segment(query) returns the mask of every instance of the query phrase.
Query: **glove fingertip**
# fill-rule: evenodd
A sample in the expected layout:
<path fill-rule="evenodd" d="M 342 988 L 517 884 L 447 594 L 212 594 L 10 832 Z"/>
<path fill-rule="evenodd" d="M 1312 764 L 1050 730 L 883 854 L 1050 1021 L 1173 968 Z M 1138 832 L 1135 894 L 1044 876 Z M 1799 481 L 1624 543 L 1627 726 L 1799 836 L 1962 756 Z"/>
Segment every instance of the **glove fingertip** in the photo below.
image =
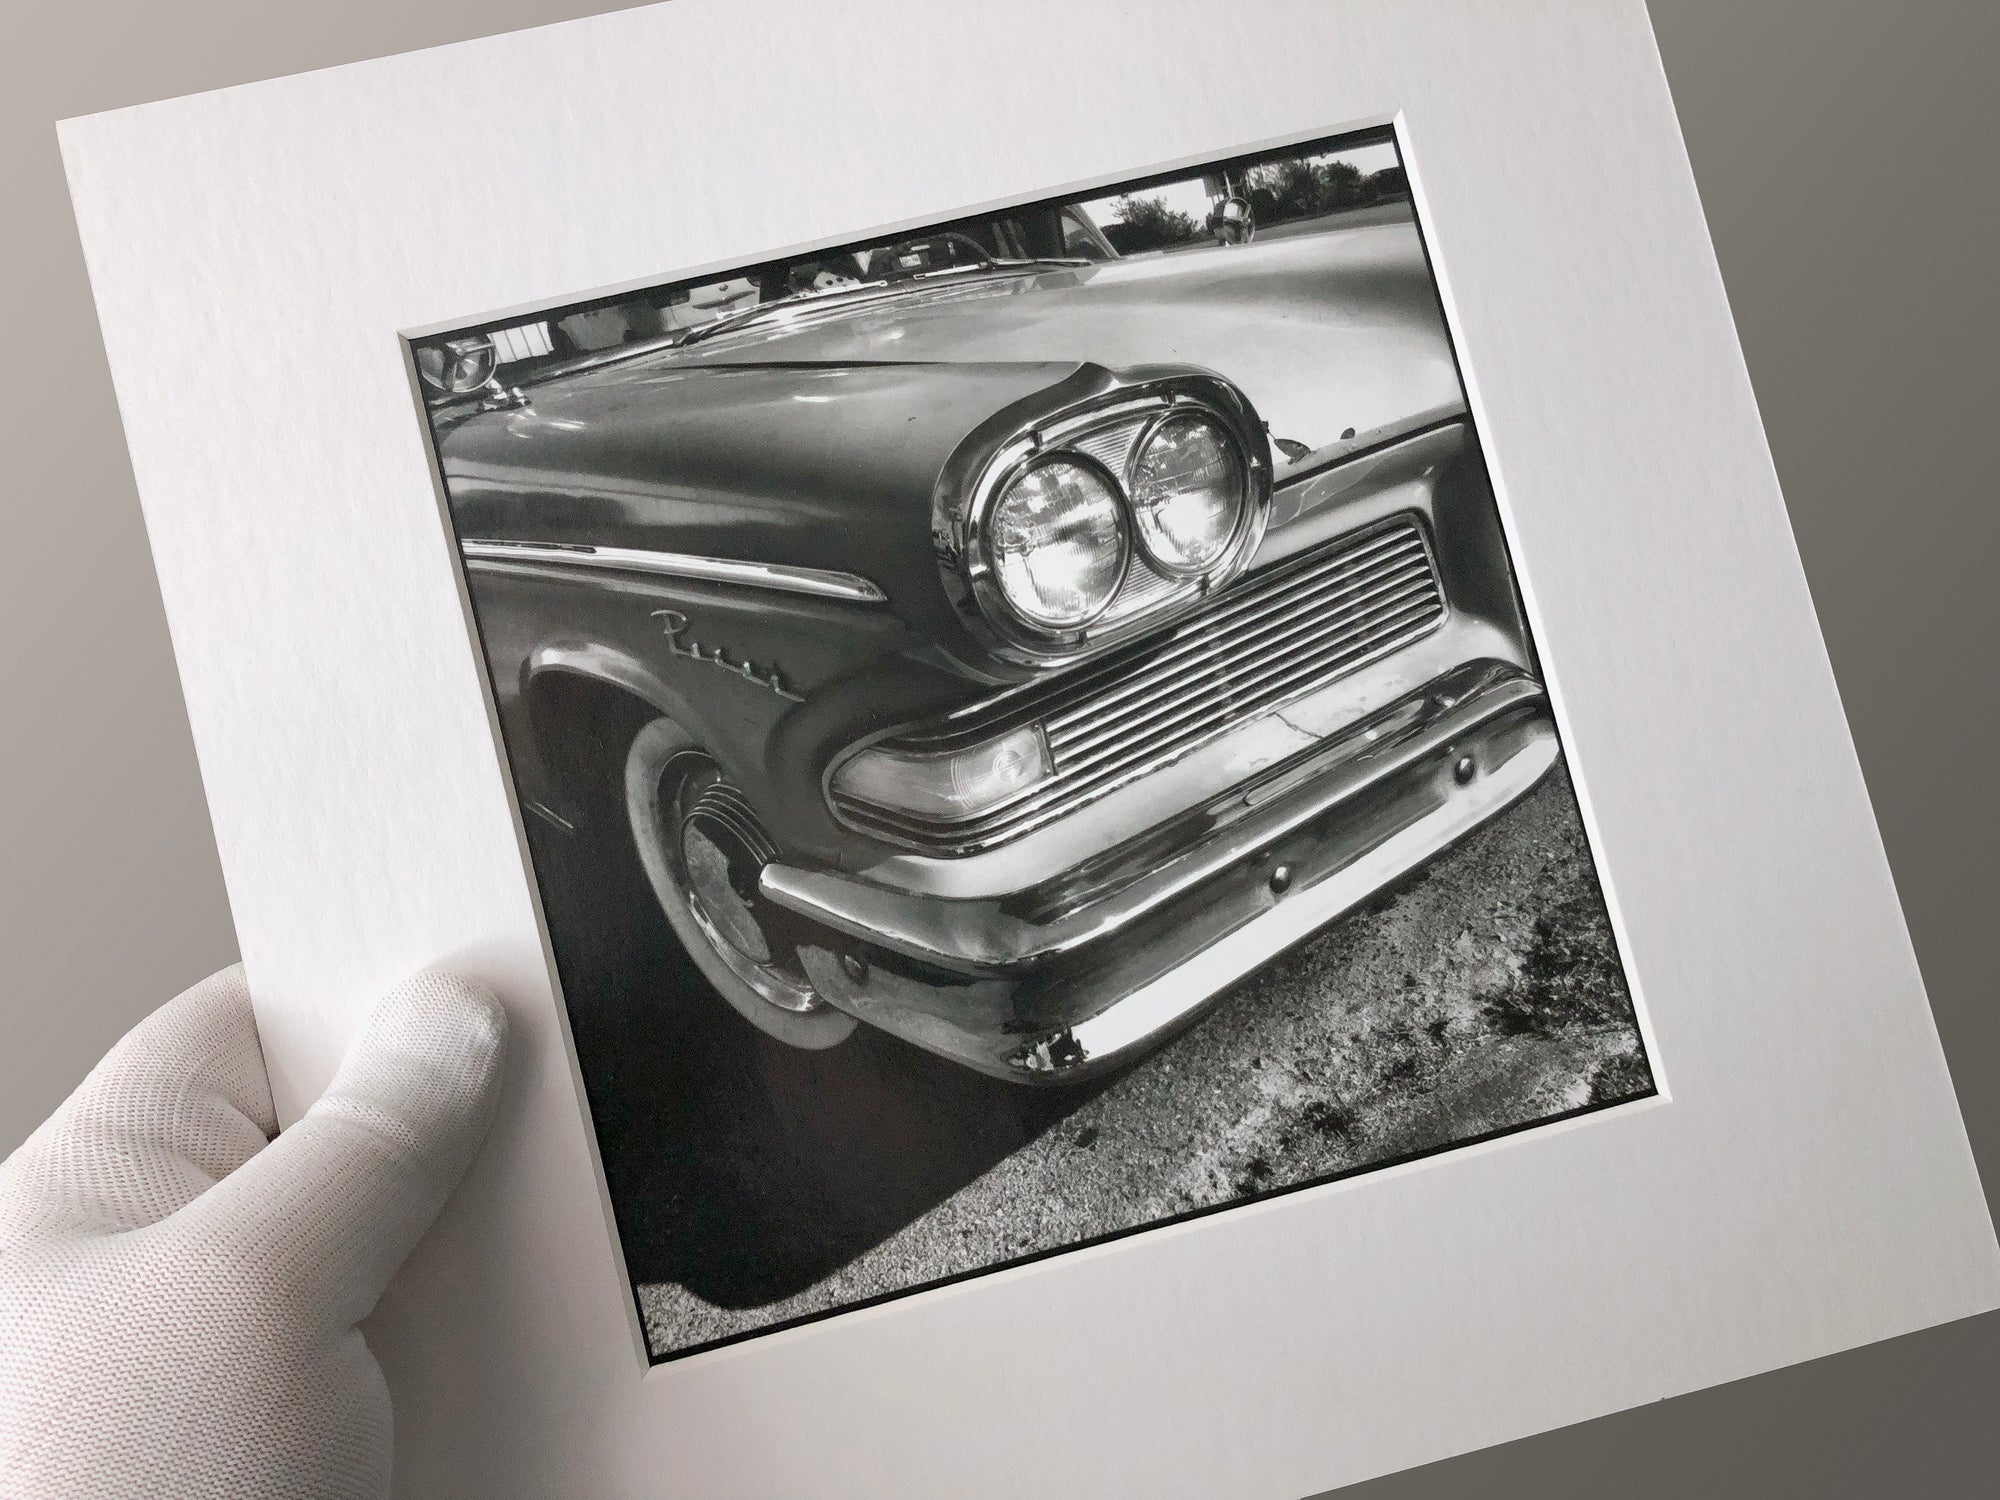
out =
<path fill-rule="evenodd" d="M 398 1145 L 455 1176 L 482 1138 L 498 1097 L 508 1032 L 507 1012 L 487 987 L 465 976 L 445 971 L 421 971 L 387 993 L 374 1009 L 315 1112 L 364 1117 L 375 1130 L 396 1137 Z"/>
<path fill-rule="evenodd" d="M 427 970 L 417 973 L 387 993 L 372 1012 L 360 1045 L 373 1052 L 398 1054 L 454 1079 L 469 1093 L 482 1088 L 499 1072 L 508 1030 L 507 1012 L 490 990 L 477 980 L 446 970 Z"/>

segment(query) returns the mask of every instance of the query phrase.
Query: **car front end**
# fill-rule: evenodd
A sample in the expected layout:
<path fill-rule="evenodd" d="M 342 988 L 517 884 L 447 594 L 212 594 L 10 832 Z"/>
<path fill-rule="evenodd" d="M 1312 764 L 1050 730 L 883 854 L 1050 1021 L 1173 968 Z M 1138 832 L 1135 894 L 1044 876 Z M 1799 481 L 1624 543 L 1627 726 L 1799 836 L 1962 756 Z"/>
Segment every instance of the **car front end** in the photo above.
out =
<path fill-rule="evenodd" d="M 1385 435 L 1275 485 L 1266 433 L 1239 391 L 1213 376 L 1140 372 L 1100 380 L 1053 415 L 974 435 L 943 473 L 935 509 L 940 566 L 981 648 L 1029 667 L 1027 680 L 986 692 L 947 713 L 873 733 L 832 759 L 822 783 L 833 816 L 876 852 L 845 869 L 766 863 L 758 889 L 785 917 L 817 993 L 857 1018 L 994 1075 L 1035 1083 L 1078 1079 L 1119 1064 L 1192 1020 L 1236 982 L 1345 911 L 1375 896 L 1534 787 L 1558 752 L 1476 445 L 1462 414 Z M 1042 546 L 1062 553 L 1039 584 L 1011 554 L 1010 485 Z M 1236 491 L 1202 530 L 1200 485 Z M 1096 560 L 1076 538 L 1094 527 L 1114 533 Z"/>
<path fill-rule="evenodd" d="M 748 307 L 658 344 L 559 364 L 514 389 L 464 340 L 432 356 L 456 403 L 439 409 L 441 459 L 510 754 L 528 806 L 565 830 L 588 820 L 555 809 L 611 793 L 670 922 L 710 981 L 751 1022 L 799 1046 L 835 1045 L 859 1021 L 1003 1079 L 1046 1084 L 1091 1077 L 1164 1039 L 1288 947 L 1392 886 L 1535 786 L 1559 753 L 1489 485 L 1413 224 L 1401 223 L 1099 265 L 985 261 Z"/>

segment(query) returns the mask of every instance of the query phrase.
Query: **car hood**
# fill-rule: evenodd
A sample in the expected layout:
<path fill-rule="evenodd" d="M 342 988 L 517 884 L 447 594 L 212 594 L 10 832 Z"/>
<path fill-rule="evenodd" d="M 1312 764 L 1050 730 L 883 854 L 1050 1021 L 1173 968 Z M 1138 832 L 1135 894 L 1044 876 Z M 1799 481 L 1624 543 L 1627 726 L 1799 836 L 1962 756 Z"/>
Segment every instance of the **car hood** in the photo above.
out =
<path fill-rule="evenodd" d="M 475 414 L 439 431 L 439 457 L 459 539 L 589 545 L 739 559 L 813 569 L 861 572 L 886 590 L 899 617 L 942 642 L 960 628 L 942 589 L 932 521 L 933 493 L 945 468 L 969 433 L 1090 373 L 1072 364 L 1004 363 L 686 366 L 631 361 L 574 374 L 535 388 L 530 405 Z"/>
<path fill-rule="evenodd" d="M 848 294 L 795 304 L 785 317 L 767 317 L 655 357 L 680 365 L 859 364 L 917 362 L 1090 362 L 1113 368 L 1166 363 L 1201 365 L 1243 388 L 1276 439 L 1310 450 L 1464 411 L 1460 384 L 1415 225 L 1406 222 L 1271 237 L 1243 247 L 1203 247 L 1103 264 L 971 277 L 963 283 L 912 287 L 897 293 Z"/>

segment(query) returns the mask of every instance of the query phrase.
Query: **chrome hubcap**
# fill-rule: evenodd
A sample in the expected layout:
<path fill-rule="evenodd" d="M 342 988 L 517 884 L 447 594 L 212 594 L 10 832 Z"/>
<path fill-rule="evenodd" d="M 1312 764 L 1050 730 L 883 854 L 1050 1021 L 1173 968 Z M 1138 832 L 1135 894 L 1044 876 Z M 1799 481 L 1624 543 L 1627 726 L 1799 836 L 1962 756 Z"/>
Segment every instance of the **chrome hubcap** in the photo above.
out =
<path fill-rule="evenodd" d="M 776 850 L 742 792 L 726 781 L 708 758 L 691 753 L 675 758 L 664 774 L 675 795 L 663 800 L 662 811 L 674 856 L 672 874 L 694 920 L 719 958 L 763 999 L 779 1009 L 804 1015 L 825 1008 L 786 945 L 772 942 L 762 922 L 764 903 L 757 886 L 762 868 L 776 858 Z"/>

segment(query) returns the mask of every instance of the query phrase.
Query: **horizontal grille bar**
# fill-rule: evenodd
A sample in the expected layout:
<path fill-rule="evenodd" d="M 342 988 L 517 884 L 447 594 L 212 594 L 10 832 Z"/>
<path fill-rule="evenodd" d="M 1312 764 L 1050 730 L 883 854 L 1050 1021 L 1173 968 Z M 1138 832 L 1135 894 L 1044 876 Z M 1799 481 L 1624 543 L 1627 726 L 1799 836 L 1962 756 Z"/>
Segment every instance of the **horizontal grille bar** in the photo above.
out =
<path fill-rule="evenodd" d="M 991 700 L 988 708 L 959 712 L 934 730 L 903 735 L 899 747 L 934 749 L 1028 721 L 1042 724 L 1055 774 L 976 818 L 953 822 L 901 814 L 836 794 L 835 807 L 851 824 L 932 853 L 964 855 L 1020 837 L 1186 755 L 1230 729 L 1261 716 L 1425 635 L 1442 620 L 1445 608 L 1431 552 L 1418 520 L 1405 516 L 1357 537 L 1345 538 L 1241 581 L 1180 624 L 1075 673 Z"/>
<path fill-rule="evenodd" d="M 1185 703 L 1186 691 L 1210 677 L 1227 673 L 1233 693 L 1248 687 L 1237 662 L 1265 653 L 1272 658 L 1255 671 L 1269 672 L 1290 668 L 1298 657 L 1410 605 L 1430 606 L 1436 599 L 1426 560 L 1419 558 L 1402 570 L 1360 591 L 1315 592 L 1269 619 L 1259 618 L 1241 640 L 1230 642 L 1230 661 L 1219 660 L 1212 645 L 1180 656 L 1168 669 L 1149 668 L 1141 680 L 1121 688 L 1085 713 L 1071 713 L 1044 722 L 1058 764 L 1074 764 L 1100 743 L 1132 732 L 1167 710 Z"/>

